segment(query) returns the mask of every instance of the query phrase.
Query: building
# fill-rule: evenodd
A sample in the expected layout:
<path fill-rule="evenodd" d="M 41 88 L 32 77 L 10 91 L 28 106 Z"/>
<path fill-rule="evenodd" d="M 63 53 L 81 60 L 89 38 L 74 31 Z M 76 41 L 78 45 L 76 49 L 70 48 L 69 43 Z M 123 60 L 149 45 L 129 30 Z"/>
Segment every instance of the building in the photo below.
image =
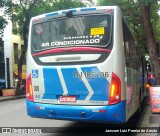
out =
<path fill-rule="evenodd" d="M 12 34 L 11 37 L 11 45 L 12 55 L 11 53 L 12 57 L 12 61 L 13 77 L 13 86 L 16 86 L 16 82 L 19 80 L 17 78 L 18 74 L 18 68 L 17 66 L 18 60 L 21 50 L 22 49 L 24 44 L 23 43 L 22 39 L 17 35 Z M 22 80 L 25 84 L 26 74 L 26 61 L 24 61 L 22 67 Z"/>
<path fill-rule="evenodd" d="M 0 38 L 0 79 L 1 79 L 5 80 L 7 88 L 14 87 L 16 86 L 18 69 L 17 67 L 18 57 L 20 51 L 23 46 L 23 42 L 18 35 L 14 35 L 12 32 L 13 23 L 10 21 L 9 20 L 8 24 L 4 30 L 4 34 L 3 37 Z M 22 68 L 22 79 L 25 80 L 25 72 L 26 68 L 25 65 L 26 65 L 24 60 L 24 64 Z"/>
<path fill-rule="evenodd" d="M 1 71 L 0 78 L 4 80 L 5 80 L 6 84 L 7 89 L 8 88 L 13 87 L 13 81 L 12 79 L 13 75 L 12 64 L 11 45 L 10 41 L 11 33 L 11 26 L 10 22 L 9 22 L 4 31 L 4 36 L 0 38 L 0 42 L 1 52 L 2 56 L 0 60 L 1 62 Z"/>
<path fill-rule="evenodd" d="M 0 77 L 1 81 L 3 79 L 5 79 L 5 69 L 4 56 L 4 41 L 3 43 L 2 38 L 0 38 Z"/>

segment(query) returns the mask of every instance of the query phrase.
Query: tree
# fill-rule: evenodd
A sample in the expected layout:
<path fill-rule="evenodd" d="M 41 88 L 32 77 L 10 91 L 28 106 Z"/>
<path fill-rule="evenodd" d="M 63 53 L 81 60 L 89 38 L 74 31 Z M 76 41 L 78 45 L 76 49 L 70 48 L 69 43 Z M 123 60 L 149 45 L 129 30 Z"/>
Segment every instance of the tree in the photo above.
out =
<path fill-rule="evenodd" d="M 3 14 L 4 9 L 5 11 L 4 2 L 0 2 L 0 9 L 1 13 L 0 18 L 0 37 L 4 36 L 3 35 L 4 28 L 5 28 L 7 24 L 7 20 L 8 16 L 4 13 Z"/>
<path fill-rule="evenodd" d="M 11 17 L 12 21 L 17 21 L 19 27 L 15 29 L 13 29 L 13 32 L 18 34 L 23 39 L 24 43 L 24 45 L 21 52 L 20 57 L 19 57 L 17 66 L 18 68 L 18 80 L 16 88 L 16 95 L 20 95 L 20 84 L 22 77 L 22 65 L 25 58 L 25 56 L 27 49 L 28 42 L 27 40 L 28 38 L 29 24 L 31 17 L 44 13 L 53 11 L 58 10 L 82 6 L 84 6 L 81 2 L 77 1 L 65 0 L 27 0 L 14 0 L 16 1 L 10 0 L 1 0 L 0 8 L 1 7 L 6 7 L 5 14 L 9 15 Z"/>
<path fill-rule="evenodd" d="M 0 16 L 0 35 L 2 38 L 4 29 L 7 24 L 7 23 L 6 19 L 2 16 Z"/>
<path fill-rule="evenodd" d="M 157 40 L 154 34 L 156 32 L 154 32 L 156 25 L 152 25 L 158 23 L 158 12 L 157 14 L 158 9 L 158 5 L 157 0 L 121 0 L 123 1 L 115 0 L 110 0 L 104 1 L 106 0 L 101 0 L 100 2 L 99 0 L 99 5 L 115 5 L 119 6 L 126 17 L 127 22 L 129 22 L 129 25 L 134 34 L 135 34 L 136 38 L 140 44 L 141 49 L 145 50 L 145 53 L 148 53 L 150 57 L 153 64 L 153 72 L 157 77 L 159 72 L 160 74 L 160 60 L 158 59 L 158 55 L 156 50 L 156 46 Z"/>
<path fill-rule="evenodd" d="M 147 49 L 145 47 L 145 41 L 146 39 L 144 37 L 144 31 L 143 26 L 142 17 L 140 13 L 140 10 L 138 6 L 134 1 L 130 0 L 124 0 L 120 1 L 116 0 L 110 0 L 106 2 L 105 0 L 103 0 L 99 1 L 99 4 L 102 5 L 112 5 L 112 6 L 116 5 L 120 7 L 124 16 L 124 17 L 126 20 L 131 29 L 137 40 L 139 44 L 140 49 L 145 51 L 142 52 L 146 53 Z"/>
<path fill-rule="evenodd" d="M 157 77 L 158 77 L 158 73 L 160 73 L 160 60 L 158 59 L 158 55 L 156 45 L 157 47 L 156 42 L 156 40 L 154 34 L 154 32 L 151 20 L 151 8 L 153 4 L 156 4 L 153 2 L 157 2 L 158 1 L 153 1 L 149 0 L 147 1 L 139 1 L 139 5 L 141 10 L 141 13 L 143 17 L 143 23 L 146 34 L 147 46 L 148 51 L 152 61 L 153 65 L 153 72 L 156 76 Z"/>

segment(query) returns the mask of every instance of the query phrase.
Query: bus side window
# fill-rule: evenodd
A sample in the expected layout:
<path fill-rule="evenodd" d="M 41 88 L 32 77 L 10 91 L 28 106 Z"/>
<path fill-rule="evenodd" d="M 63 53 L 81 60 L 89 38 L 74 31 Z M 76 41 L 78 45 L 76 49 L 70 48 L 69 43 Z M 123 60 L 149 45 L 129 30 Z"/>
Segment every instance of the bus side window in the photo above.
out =
<path fill-rule="evenodd" d="M 125 57 L 126 67 L 129 67 L 130 59 L 130 58 L 129 55 L 130 57 L 129 52 L 130 52 L 129 48 L 129 44 L 127 32 L 126 24 L 125 24 L 123 20 L 123 33 L 124 41 L 124 45 Z"/>
<path fill-rule="evenodd" d="M 123 28 L 124 42 L 125 58 L 126 63 L 126 67 L 129 67 L 133 69 L 138 70 L 138 64 L 137 55 L 136 46 L 136 42 L 133 36 L 128 27 L 123 20 Z"/>

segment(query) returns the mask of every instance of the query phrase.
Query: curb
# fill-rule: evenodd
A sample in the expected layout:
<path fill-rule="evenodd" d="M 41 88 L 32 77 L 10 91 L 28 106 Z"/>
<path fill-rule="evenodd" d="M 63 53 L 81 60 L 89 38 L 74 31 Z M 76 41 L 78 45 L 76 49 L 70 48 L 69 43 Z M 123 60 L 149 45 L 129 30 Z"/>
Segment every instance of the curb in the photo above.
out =
<path fill-rule="evenodd" d="M 12 100 L 16 99 L 25 98 L 27 96 L 23 95 L 20 95 L 22 96 L 2 96 L 0 97 L 0 101 Z"/>

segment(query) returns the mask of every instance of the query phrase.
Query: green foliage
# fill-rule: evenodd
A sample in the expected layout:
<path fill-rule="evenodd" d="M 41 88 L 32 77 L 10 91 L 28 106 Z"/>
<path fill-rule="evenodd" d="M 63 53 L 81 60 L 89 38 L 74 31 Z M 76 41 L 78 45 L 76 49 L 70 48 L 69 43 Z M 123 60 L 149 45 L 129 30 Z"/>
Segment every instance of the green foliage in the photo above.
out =
<path fill-rule="evenodd" d="M 142 15 L 140 9 L 139 4 L 151 5 L 151 12 L 150 14 L 152 22 L 153 27 L 155 31 L 156 39 L 158 41 L 160 41 L 160 37 L 159 30 L 160 30 L 159 25 L 160 27 L 159 17 L 157 13 L 159 9 L 159 4 L 158 6 L 157 0 L 123 0 L 119 1 L 121 0 L 99 0 L 98 3 L 98 5 L 102 5 L 111 6 L 116 5 L 120 7 L 125 18 L 131 30 L 135 36 L 139 44 L 140 49 L 144 52 L 144 54 L 148 53 L 147 50 L 146 43 L 146 39 L 145 32 L 143 24 Z"/>
<path fill-rule="evenodd" d="M 7 23 L 6 19 L 1 16 L 0 17 L 0 36 L 4 35 L 3 34 L 4 29 L 7 24 Z"/>
<path fill-rule="evenodd" d="M 106 0 L 108 1 L 104 0 L 99 0 L 98 3 L 98 5 L 102 6 L 100 5 L 107 6 L 112 6 L 116 5 L 119 6 L 120 2 L 121 1 L 115 0 Z"/>
<path fill-rule="evenodd" d="M 160 32 L 159 34 L 160 30 L 160 19 L 158 14 L 157 14 L 159 11 L 159 5 L 157 3 L 153 3 L 151 9 L 152 7 L 151 17 L 152 21 L 151 19 L 154 31 L 155 38 L 158 44 L 159 42 L 160 44 Z"/>
<path fill-rule="evenodd" d="M 58 1 L 60 0 L 55 0 L 55 2 L 53 2 L 53 6 L 55 9 L 56 10 L 60 10 L 73 8 L 78 7 L 84 7 L 84 4 L 79 1 L 71 0 L 62 0 Z"/>
<path fill-rule="evenodd" d="M 9 15 L 11 17 L 12 21 L 12 22 L 16 22 L 18 27 L 14 28 L 12 30 L 14 34 L 16 34 L 20 35 L 21 38 L 24 39 L 23 35 L 24 31 L 24 24 L 27 19 L 30 20 L 31 18 L 31 17 L 46 13 L 51 12 L 58 10 L 73 8 L 80 7 L 84 7 L 84 4 L 77 0 L 78 1 L 72 0 L 59 0 L 61 1 L 55 0 L 56 1 L 50 0 L 32 0 L 34 1 L 28 0 L 17 0 L 17 2 L 13 2 L 13 0 L 2 0 L 0 7 L 4 7 L 5 5 L 6 9 L 5 14 Z M 29 23 L 28 24 L 29 26 Z"/>

